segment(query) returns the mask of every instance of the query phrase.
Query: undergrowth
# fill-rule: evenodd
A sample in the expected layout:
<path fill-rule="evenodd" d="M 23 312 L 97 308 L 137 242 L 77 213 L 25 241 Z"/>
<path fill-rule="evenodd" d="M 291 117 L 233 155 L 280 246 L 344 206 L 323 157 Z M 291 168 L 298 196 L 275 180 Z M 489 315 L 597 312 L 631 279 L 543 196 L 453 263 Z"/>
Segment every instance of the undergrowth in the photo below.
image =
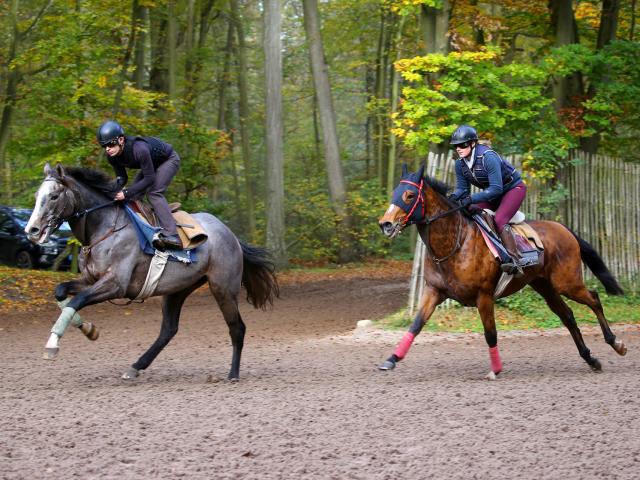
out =
<path fill-rule="evenodd" d="M 496 325 L 499 330 L 519 330 L 557 328 L 562 326 L 561 321 L 548 307 L 543 299 L 530 286 L 509 297 L 497 300 L 495 311 Z M 483 328 L 479 313 L 475 307 L 464 307 L 454 301 L 448 308 L 439 307 L 424 327 L 424 331 L 471 332 L 482 332 Z M 613 296 L 606 294 L 601 288 L 597 288 L 606 318 L 611 323 L 640 323 L 640 293 L 629 291 L 623 296 Z M 403 329 L 408 327 L 414 319 L 408 316 L 407 308 L 403 309 L 379 321 L 381 327 L 391 329 Z M 596 316 L 588 307 L 565 299 L 573 311 L 578 324 L 598 324 Z M 594 289 L 595 285 L 590 285 L 589 289 Z"/>

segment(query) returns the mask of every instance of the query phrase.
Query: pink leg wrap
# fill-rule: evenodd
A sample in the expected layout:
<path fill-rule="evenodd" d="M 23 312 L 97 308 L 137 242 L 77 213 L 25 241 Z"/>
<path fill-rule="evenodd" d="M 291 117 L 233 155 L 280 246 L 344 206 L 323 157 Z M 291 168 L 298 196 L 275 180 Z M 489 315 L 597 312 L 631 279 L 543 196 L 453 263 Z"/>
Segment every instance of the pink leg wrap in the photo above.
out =
<path fill-rule="evenodd" d="M 411 345 L 414 340 L 415 336 L 412 332 L 406 332 L 394 351 L 394 353 L 399 359 L 403 359 L 406 355 Z"/>
<path fill-rule="evenodd" d="M 489 348 L 490 361 L 491 365 L 491 369 L 495 374 L 499 374 L 502 370 L 502 363 L 497 345 L 494 347 Z"/>

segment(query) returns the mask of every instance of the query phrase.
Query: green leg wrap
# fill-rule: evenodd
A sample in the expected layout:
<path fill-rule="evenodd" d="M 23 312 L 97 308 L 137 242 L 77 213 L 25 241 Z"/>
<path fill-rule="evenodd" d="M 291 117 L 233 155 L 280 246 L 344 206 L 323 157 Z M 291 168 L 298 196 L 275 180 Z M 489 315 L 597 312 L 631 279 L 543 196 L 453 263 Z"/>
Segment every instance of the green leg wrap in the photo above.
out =
<path fill-rule="evenodd" d="M 51 330 L 52 333 L 54 333 L 60 337 L 62 337 L 64 333 L 70 322 L 72 322 L 76 326 L 80 326 L 82 322 L 79 315 L 77 315 L 76 310 L 70 307 L 64 307 L 58 319 L 55 323 Z M 74 317 L 78 317 L 76 321 Z"/>
<path fill-rule="evenodd" d="M 75 312 L 77 313 L 72 317 L 71 322 L 72 325 L 76 327 L 80 327 L 83 323 L 83 322 L 79 314 L 80 313 Z M 70 301 L 72 297 L 69 297 L 65 299 L 66 300 L 56 302 L 62 311 Z"/>

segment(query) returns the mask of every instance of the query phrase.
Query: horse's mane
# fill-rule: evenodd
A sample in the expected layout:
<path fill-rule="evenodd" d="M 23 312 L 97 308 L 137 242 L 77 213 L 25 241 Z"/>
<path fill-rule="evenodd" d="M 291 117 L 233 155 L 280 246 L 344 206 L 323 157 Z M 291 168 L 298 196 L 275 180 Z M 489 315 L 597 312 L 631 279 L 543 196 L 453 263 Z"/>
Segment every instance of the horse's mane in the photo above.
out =
<path fill-rule="evenodd" d="M 115 193 L 117 189 L 115 180 L 103 171 L 84 167 L 65 167 L 65 173 L 84 185 L 92 189 L 105 194 Z"/>
<path fill-rule="evenodd" d="M 447 196 L 447 192 L 452 189 L 448 184 L 433 178 L 429 176 L 425 176 L 424 179 L 426 184 L 428 185 L 435 191 L 439 194 L 445 197 Z"/>

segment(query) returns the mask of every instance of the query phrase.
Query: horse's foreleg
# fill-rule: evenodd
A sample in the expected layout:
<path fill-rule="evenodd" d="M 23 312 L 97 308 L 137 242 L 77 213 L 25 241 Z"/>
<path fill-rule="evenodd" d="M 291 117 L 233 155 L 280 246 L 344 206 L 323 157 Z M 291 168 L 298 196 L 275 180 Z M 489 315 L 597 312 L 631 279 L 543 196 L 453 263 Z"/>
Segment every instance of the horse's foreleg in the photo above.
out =
<path fill-rule="evenodd" d="M 71 299 L 67 299 L 63 292 L 69 292 L 70 284 L 75 288 L 80 286 L 82 282 L 67 282 L 66 287 L 62 284 L 58 286 L 60 290 L 56 289 L 56 298 L 58 298 L 61 311 L 60 315 L 51 330 L 49 338 L 45 346 L 45 351 L 42 358 L 50 360 L 55 358 L 59 350 L 59 340 L 64 334 L 67 328 L 70 323 L 79 328 L 89 338 L 93 340 L 97 339 L 99 334 L 96 328 L 91 324 L 87 322 L 83 322 L 77 311 L 87 305 L 118 297 L 121 293 L 117 283 L 108 279 L 104 279 L 79 292 Z"/>
<path fill-rule="evenodd" d="M 415 338 L 420 332 L 433 313 L 435 309 L 444 299 L 442 295 L 437 290 L 428 288 L 424 291 L 422 303 L 416 315 L 412 324 L 399 343 L 391 356 L 377 367 L 384 371 L 394 369 L 397 362 L 401 360 L 405 357 Z"/>
<path fill-rule="evenodd" d="M 495 323 L 494 306 L 494 301 L 492 293 L 487 294 L 481 294 L 478 298 L 477 303 L 477 307 L 480 314 L 483 325 L 485 339 L 489 348 L 490 367 L 490 371 L 486 378 L 493 380 L 502 371 L 503 367 L 497 344 L 497 331 Z"/>
<path fill-rule="evenodd" d="M 562 298 L 548 281 L 540 279 L 531 283 L 532 288 L 542 296 L 551 310 L 559 317 L 564 325 L 569 331 L 575 343 L 580 355 L 590 366 L 595 371 L 599 371 L 602 369 L 601 364 L 598 359 L 592 356 L 590 351 L 586 345 L 580 331 L 572 311 Z"/>

